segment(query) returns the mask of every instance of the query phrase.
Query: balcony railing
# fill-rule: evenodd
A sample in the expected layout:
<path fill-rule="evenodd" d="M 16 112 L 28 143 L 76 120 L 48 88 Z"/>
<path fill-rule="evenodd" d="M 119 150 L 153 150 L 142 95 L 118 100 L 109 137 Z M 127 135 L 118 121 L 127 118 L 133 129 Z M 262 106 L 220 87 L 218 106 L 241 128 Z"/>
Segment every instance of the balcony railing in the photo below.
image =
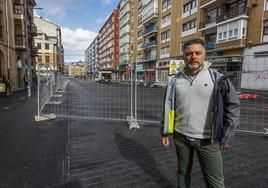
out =
<path fill-rule="evenodd" d="M 142 36 L 144 36 L 148 34 L 148 33 L 157 32 L 157 26 L 156 25 L 153 25 L 149 26 L 143 33 L 142 31 Z"/>
<path fill-rule="evenodd" d="M 139 62 L 152 61 L 157 59 L 157 56 L 156 55 L 153 55 L 149 56 L 145 56 L 143 57 L 138 59 L 137 61 Z"/>
<path fill-rule="evenodd" d="M 214 17 L 206 17 L 205 21 L 204 22 L 200 22 L 200 26 L 199 24 L 200 29 L 207 27 L 205 26 L 212 23 L 216 23 L 215 24 L 231 19 L 237 17 L 241 15 L 248 15 L 249 13 L 249 8 L 247 7 L 243 7 L 245 8 L 237 8 L 233 9 L 230 11 L 223 12 L 222 15 Z"/>
<path fill-rule="evenodd" d="M 238 7 L 230 11 L 228 11 L 219 16 L 217 16 L 217 23 L 220 22 L 230 19 L 231 19 L 244 14 L 248 15 L 249 11 L 249 8 L 247 8 L 249 7 L 239 8 Z"/>
<path fill-rule="evenodd" d="M 152 41 L 147 42 L 141 45 L 143 46 L 141 46 L 143 49 L 148 48 L 154 46 L 158 45 L 157 44 L 157 41 L 156 40 L 152 40 Z"/>

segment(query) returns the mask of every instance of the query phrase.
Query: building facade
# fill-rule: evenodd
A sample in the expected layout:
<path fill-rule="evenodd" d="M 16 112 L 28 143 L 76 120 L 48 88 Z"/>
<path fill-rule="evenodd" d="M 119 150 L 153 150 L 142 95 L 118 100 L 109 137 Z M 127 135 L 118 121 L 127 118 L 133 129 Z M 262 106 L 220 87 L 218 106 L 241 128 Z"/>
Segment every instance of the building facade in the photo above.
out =
<path fill-rule="evenodd" d="M 119 65 L 117 69 L 120 78 L 124 80 L 126 75 L 130 72 L 128 67 L 133 67 L 133 63 L 137 62 L 136 69 L 138 73 L 138 78 L 148 82 L 155 82 L 166 83 L 171 60 L 182 59 L 182 46 L 188 39 L 199 38 L 204 39 L 206 44 L 207 58 L 213 63 L 213 67 L 221 71 L 236 72 L 241 72 L 242 68 L 243 55 L 246 48 L 256 45 L 261 45 L 268 42 L 268 0 L 262 0 L 255 1 L 247 0 L 184 0 L 180 1 L 170 0 L 121 0 L 118 5 L 119 13 Z M 112 15 L 100 30 L 100 54 L 101 70 L 107 69 L 111 69 L 115 66 L 104 64 L 105 60 L 110 62 L 114 61 L 110 52 L 114 52 L 118 49 L 112 46 L 108 37 L 112 31 L 107 29 Z M 238 84 L 242 75 L 237 75 L 237 78 L 231 78 Z M 117 35 L 114 32 L 112 36 Z M 260 47 L 255 49 L 264 49 Z M 112 30 L 116 33 L 116 29 Z"/>
<path fill-rule="evenodd" d="M 132 20 L 133 14 L 130 14 L 134 11 L 132 11 L 133 5 L 133 0 L 121 0 L 118 6 L 119 10 L 119 64 L 118 68 L 119 78 L 121 80 L 128 80 L 130 79 L 130 75 L 128 70 L 130 66 L 131 60 L 131 53 L 132 51 L 131 46 L 133 43 L 133 24 Z"/>
<path fill-rule="evenodd" d="M 118 78 L 118 74 L 117 70 L 119 59 L 119 31 L 118 33 L 119 25 L 119 18 L 118 20 L 119 14 L 119 10 L 117 9 L 113 11 L 113 12 L 102 27 L 99 32 L 99 75 L 100 79 L 112 80 L 116 80 Z"/>
<path fill-rule="evenodd" d="M 87 71 L 89 76 L 94 80 L 96 76 L 97 77 L 98 77 L 99 69 L 99 36 L 96 36 L 96 37 L 89 46 L 86 50 L 85 53 L 85 62 L 87 65 Z"/>
<path fill-rule="evenodd" d="M 1 79 L 10 80 L 10 89 L 11 91 L 20 89 L 24 88 L 24 84 L 23 80 L 31 83 L 35 70 L 35 63 L 36 49 L 34 45 L 34 37 L 37 33 L 36 27 L 33 22 L 33 10 L 36 5 L 35 0 L 12 0 L 8 1 L 0 1 L 0 62 L 0 75 Z"/>
<path fill-rule="evenodd" d="M 16 62 L 16 53 L 14 41 L 15 37 L 14 36 L 14 21 L 13 2 L 11 1 L 0 1 L 0 79 L 1 81 L 10 80 L 12 88 L 17 88 L 18 86 Z"/>
<path fill-rule="evenodd" d="M 37 28 L 38 34 L 35 38 L 35 44 L 37 47 L 38 51 L 37 62 L 40 64 L 44 65 L 48 68 L 55 71 L 59 71 L 63 72 L 64 68 L 64 53 L 61 36 L 61 30 L 60 26 L 38 17 L 34 17 L 34 23 L 36 24 Z"/>

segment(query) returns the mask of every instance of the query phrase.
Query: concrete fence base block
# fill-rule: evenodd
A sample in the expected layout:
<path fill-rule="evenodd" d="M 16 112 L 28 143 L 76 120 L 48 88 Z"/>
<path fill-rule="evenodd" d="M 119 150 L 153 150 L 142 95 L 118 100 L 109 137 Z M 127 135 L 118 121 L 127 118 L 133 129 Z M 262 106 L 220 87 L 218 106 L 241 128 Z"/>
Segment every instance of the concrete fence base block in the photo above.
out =
<path fill-rule="evenodd" d="M 62 104 L 62 101 L 50 101 L 45 104 L 55 105 L 59 105 Z"/>
<path fill-rule="evenodd" d="M 60 98 L 64 95 L 60 94 L 55 94 L 53 95 L 52 96 L 52 97 L 56 98 Z"/>
<path fill-rule="evenodd" d="M 268 128 L 264 128 L 264 136 L 268 137 Z"/>
<path fill-rule="evenodd" d="M 130 116 L 129 116 L 126 118 L 129 125 L 129 128 L 130 130 L 135 129 L 140 129 L 140 127 L 138 123 L 135 118 L 134 118 Z"/>
<path fill-rule="evenodd" d="M 44 114 L 46 115 L 36 116 L 35 117 L 35 121 L 39 122 L 40 121 L 44 121 L 56 119 L 56 115 L 54 114 Z"/>

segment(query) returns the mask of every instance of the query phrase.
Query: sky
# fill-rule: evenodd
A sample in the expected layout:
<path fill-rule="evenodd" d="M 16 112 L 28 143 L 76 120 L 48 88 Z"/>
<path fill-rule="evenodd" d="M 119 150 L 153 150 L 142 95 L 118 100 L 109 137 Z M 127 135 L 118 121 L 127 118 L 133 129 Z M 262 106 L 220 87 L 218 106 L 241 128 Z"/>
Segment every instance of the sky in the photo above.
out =
<path fill-rule="evenodd" d="M 90 44 L 95 38 L 102 25 L 103 25 L 108 18 L 112 12 L 117 6 L 120 0 L 35 0 L 38 5 L 34 8 L 38 8 L 34 10 L 35 16 L 42 16 L 42 18 L 61 26 L 62 38 L 64 50 L 65 63 L 71 62 L 84 61 L 85 59 L 85 51 Z"/>

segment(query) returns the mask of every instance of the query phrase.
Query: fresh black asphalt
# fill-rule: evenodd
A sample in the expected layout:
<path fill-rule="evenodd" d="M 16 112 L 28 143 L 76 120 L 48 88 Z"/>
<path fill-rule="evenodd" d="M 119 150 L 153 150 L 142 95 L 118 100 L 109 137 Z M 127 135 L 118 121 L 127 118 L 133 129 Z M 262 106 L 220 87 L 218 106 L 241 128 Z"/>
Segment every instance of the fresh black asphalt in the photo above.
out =
<path fill-rule="evenodd" d="M 176 187 L 177 183 L 176 174 L 177 169 L 175 152 L 173 144 L 165 149 L 160 143 L 159 124 L 142 124 L 139 130 L 129 130 L 124 118 L 129 113 L 129 105 L 119 100 L 117 104 L 123 103 L 125 107 L 116 108 L 117 105 L 107 104 L 107 109 L 113 109 L 113 112 L 106 112 L 107 120 L 97 120 L 91 117 L 95 116 L 104 117 L 98 110 L 93 113 L 87 114 L 94 107 L 85 107 L 83 101 L 90 90 L 82 90 L 84 95 L 80 95 L 78 88 L 84 88 L 87 82 L 74 81 L 81 86 L 71 83 L 64 94 L 63 101 L 65 102 L 61 107 L 57 107 L 55 111 L 62 115 L 55 120 L 38 123 L 33 120 L 36 113 L 36 91 L 33 97 L 27 99 L 25 91 L 15 93 L 8 97 L 0 97 L 0 158 L 0 188 L 38 188 L 69 187 L 73 188 L 96 187 L 170 187 Z M 223 152 L 225 180 L 226 187 L 239 188 L 266 188 L 268 184 L 268 149 L 267 145 L 268 139 L 262 135 L 254 134 L 237 133 L 235 142 L 229 150 Z M 192 188 L 205 187 L 198 162 L 196 157 L 192 172 Z M 105 93 L 97 95 L 99 100 L 86 99 L 97 104 L 102 104 L 109 99 L 109 94 Z M 120 89 L 119 96 L 124 102 L 124 97 L 130 97 Z M 160 120 L 149 113 L 145 116 L 140 113 L 141 117 Z M 71 97 L 75 93 L 77 98 L 73 102 Z M 103 88 L 109 86 L 95 85 L 93 86 Z M 153 101 L 158 99 L 151 94 Z M 104 94 L 107 99 L 100 100 Z M 55 110 L 51 105 L 49 111 Z M 91 115 L 87 119 L 85 115 Z M 112 115 L 116 115 L 112 121 Z"/>

